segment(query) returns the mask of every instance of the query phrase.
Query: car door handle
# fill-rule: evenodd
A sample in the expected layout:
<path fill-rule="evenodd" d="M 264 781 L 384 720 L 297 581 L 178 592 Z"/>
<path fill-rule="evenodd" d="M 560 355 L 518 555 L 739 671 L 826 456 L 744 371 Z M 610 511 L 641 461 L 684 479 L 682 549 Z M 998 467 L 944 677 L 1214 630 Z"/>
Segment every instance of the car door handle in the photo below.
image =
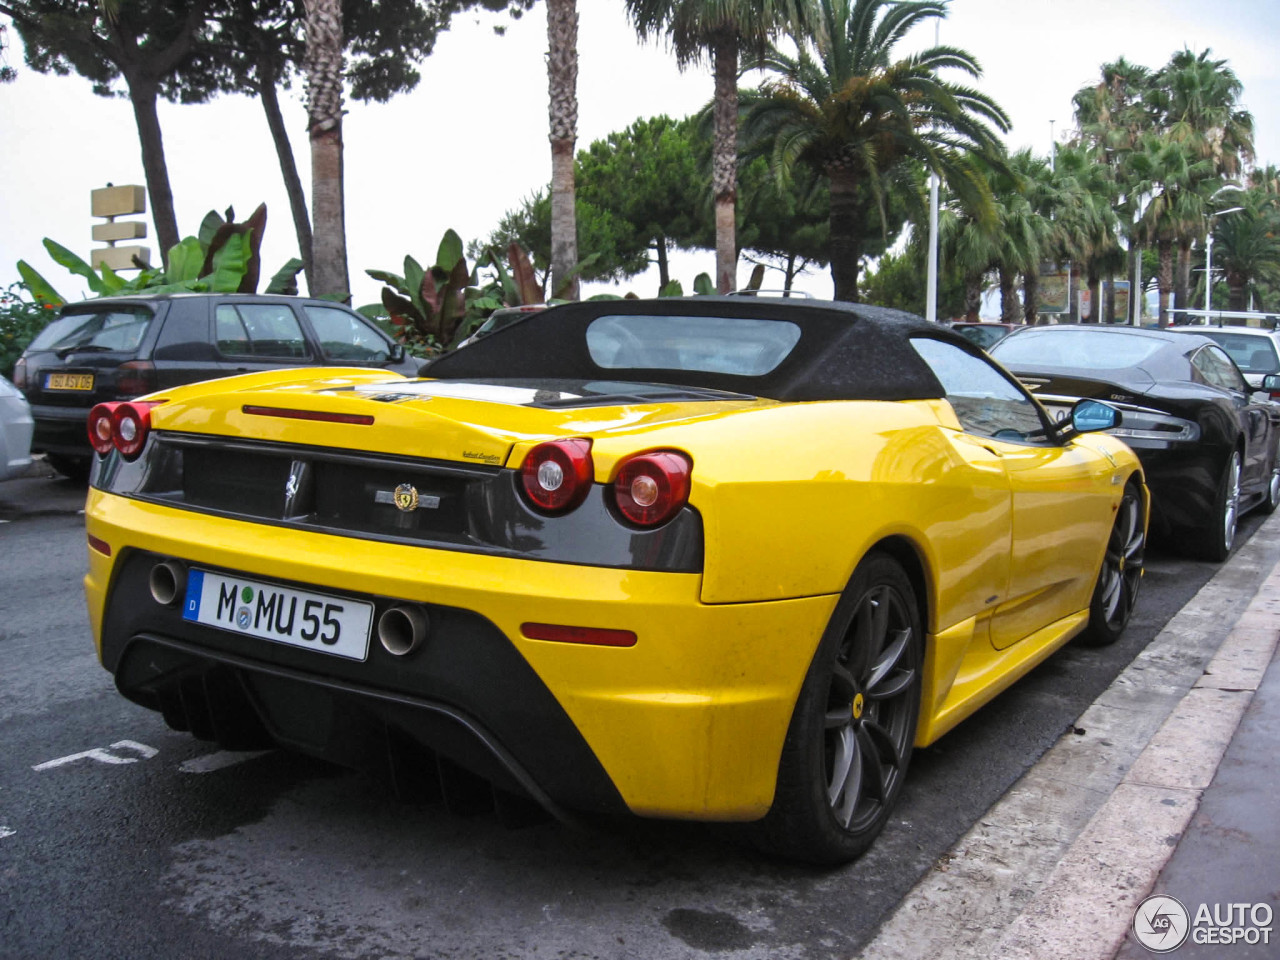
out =
<path fill-rule="evenodd" d="M 997 449 L 984 443 L 980 445 L 989 452 L 999 458 L 1003 457 L 1002 453 Z"/>

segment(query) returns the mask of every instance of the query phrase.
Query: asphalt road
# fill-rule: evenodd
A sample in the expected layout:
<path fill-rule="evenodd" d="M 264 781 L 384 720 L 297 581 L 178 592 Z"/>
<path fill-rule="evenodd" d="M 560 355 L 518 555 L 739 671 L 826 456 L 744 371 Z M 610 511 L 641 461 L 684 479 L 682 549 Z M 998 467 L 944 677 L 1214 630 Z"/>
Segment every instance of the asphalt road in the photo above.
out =
<path fill-rule="evenodd" d="M 165 727 L 160 717 L 120 698 L 94 655 L 79 582 L 86 562 L 78 487 L 40 477 L 0 483 L 0 764 L 0 957 L 381 958 L 702 958 L 845 958 L 858 951 L 905 893 L 1059 736 L 1217 569 L 1215 565 L 1152 554 L 1136 618 L 1118 645 L 1102 651 L 1070 646 L 934 746 L 917 752 L 898 813 L 868 855 L 849 867 L 825 872 L 771 861 L 741 845 L 731 829 L 624 820 L 590 832 L 553 823 L 512 831 L 485 816 L 462 820 L 438 808 L 401 805 L 370 779 L 284 753 L 227 754 Z M 1251 517 L 1242 528 L 1242 541 L 1259 523 Z"/>

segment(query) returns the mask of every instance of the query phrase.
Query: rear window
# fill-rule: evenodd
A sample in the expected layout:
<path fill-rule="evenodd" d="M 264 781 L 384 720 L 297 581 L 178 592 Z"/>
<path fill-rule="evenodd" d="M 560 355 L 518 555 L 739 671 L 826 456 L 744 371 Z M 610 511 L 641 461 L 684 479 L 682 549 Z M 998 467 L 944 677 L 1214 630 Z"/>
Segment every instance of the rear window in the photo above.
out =
<path fill-rule="evenodd" d="M 791 352 L 800 338 L 801 327 L 788 321 L 708 316 L 605 315 L 592 320 L 586 331 L 587 348 L 594 363 L 606 369 L 667 369 L 747 376 L 762 376 L 774 370 Z"/>
<path fill-rule="evenodd" d="M 125 308 L 115 307 L 88 312 L 81 311 L 63 315 L 47 326 L 31 343 L 29 349 L 55 351 L 82 349 L 110 352 L 136 352 L 154 315 L 145 308 Z"/>
<path fill-rule="evenodd" d="M 1220 345 L 1243 372 L 1254 374 L 1268 374 L 1280 372 L 1280 366 L 1275 345 L 1269 336 L 1261 336 L 1223 332 L 1214 330 L 1196 329 L 1195 333 L 1208 337 Z"/>
<path fill-rule="evenodd" d="M 1007 366 L 1029 365 L 1089 369 L 1120 369 L 1138 365 L 1162 349 L 1167 344 L 1164 340 L 1120 331 L 1060 330 L 1045 329 L 1041 331 L 1031 330 L 1004 338 L 992 348 L 991 355 Z"/>

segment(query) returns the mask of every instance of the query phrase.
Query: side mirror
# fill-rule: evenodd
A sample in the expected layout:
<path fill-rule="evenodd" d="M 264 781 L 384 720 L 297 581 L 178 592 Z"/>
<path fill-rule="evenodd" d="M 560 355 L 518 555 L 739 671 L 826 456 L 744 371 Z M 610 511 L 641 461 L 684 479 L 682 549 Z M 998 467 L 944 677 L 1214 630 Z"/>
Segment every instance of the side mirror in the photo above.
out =
<path fill-rule="evenodd" d="M 391 361 L 397 363 L 403 361 L 406 355 L 405 347 L 401 344 L 397 343 L 392 345 L 390 357 Z"/>
<path fill-rule="evenodd" d="M 1080 433 L 1101 431 L 1119 426 L 1123 419 L 1121 411 L 1111 405 L 1091 399 L 1083 399 L 1076 402 L 1072 408 L 1070 417 L 1073 428 Z"/>
<path fill-rule="evenodd" d="M 1262 385 L 1262 390 L 1266 391 L 1273 394 L 1280 393 L 1280 374 L 1268 374 L 1263 378 Z"/>

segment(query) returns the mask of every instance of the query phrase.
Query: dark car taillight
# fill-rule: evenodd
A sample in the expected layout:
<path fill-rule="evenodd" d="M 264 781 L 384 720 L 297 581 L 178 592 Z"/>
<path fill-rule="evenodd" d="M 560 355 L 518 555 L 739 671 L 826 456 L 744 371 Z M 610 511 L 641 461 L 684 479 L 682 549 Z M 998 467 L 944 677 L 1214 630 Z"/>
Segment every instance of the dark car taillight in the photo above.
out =
<path fill-rule="evenodd" d="M 123 363 L 117 368 L 116 379 L 116 390 L 122 397 L 133 397 L 152 392 L 156 389 L 157 380 L 155 366 L 151 361 L 143 360 L 136 360 Z"/>
<path fill-rule="evenodd" d="M 12 381 L 19 390 L 26 391 L 28 388 L 28 378 L 27 363 L 26 359 L 20 357 L 15 364 Z"/>
<path fill-rule="evenodd" d="M 89 441 L 98 453 L 105 456 L 114 447 L 125 460 L 135 460 L 145 446 L 150 429 L 150 409 L 158 404 L 158 402 L 118 402 L 99 404 L 91 410 L 88 422 Z"/>
<path fill-rule="evenodd" d="M 656 526 L 665 522 L 679 512 L 687 502 L 690 491 L 691 461 L 686 455 L 673 451 L 658 451 L 634 456 L 623 462 L 614 484 L 615 501 L 620 512 L 630 521 L 641 526 Z"/>
<path fill-rule="evenodd" d="M 521 472 L 523 490 L 533 506 L 545 513 L 562 513 L 572 509 L 582 502 L 590 488 L 594 471 L 591 455 L 591 441 L 583 437 L 545 442 L 533 448 L 525 459 Z"/>

